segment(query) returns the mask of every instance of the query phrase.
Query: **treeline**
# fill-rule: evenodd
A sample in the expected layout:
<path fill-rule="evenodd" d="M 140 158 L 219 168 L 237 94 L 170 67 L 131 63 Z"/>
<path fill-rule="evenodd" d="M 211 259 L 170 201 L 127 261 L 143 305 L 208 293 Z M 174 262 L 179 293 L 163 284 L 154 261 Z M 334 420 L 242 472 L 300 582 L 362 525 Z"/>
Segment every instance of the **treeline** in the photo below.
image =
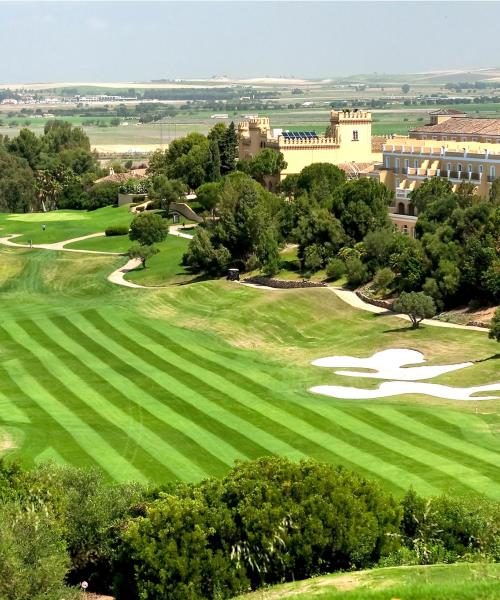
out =
<path fill-rule="evenodd" d="M 86 190 L 90 188 L 94 180 L 102 174 L 97 161 L 97 156 L 91 150 L 89 140 L 82 129 L 73 127 L 69 123 L 55 120 L 46 124 L 43 136 L 37 136 L 28 129 L 22 129 L 17 137 L 10 139 L 6 136 L 0 136 L 0 211 L 11 212 L 20 212 L 50 210 L 56 208 L 71 207 L 80 208 L 85 198 Z"/>
<path fill-rule="evenodd" d="M 374 483 L 349 470 L 308 460 L 297 463 L 274 457 L 238 464 L 222 479 L 207 479 L 199 484 L 171 483 L 159 487 L 108 483 L 100 472 L 45 464 L 28 471 L 0 462 L 0 596 L 5 600 L 57 600 L 79 596 L 78 583 L 87 580 L 91 592 L 114 594 L 118 600 L 173 600 L 224 599 L 264 586 L 341 570 L 353 570 L 376 566 L 430 564 L 441 562 L 499 560 L 500 504 L 477 496 L 468 498 L 444 496 L 424 499 L 411 490 L 399 500 Z"/>

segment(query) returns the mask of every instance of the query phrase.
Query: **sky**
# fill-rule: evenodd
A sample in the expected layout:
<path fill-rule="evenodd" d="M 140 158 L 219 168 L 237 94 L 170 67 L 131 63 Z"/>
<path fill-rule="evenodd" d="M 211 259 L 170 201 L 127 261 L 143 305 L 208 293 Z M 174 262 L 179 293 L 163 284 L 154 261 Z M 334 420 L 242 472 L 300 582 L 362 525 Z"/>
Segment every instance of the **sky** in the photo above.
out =
<path fill-rule="evenodd" d="M 0 1 L 0 83 L 111 81 L 147 81 L 152 79 L 201 78 L 222 75 L 233 77 L 280 76 L 306 78 L 324 78 L 363 73 L 407 73 L 466 68 L 500 67 L 500 2 L 264 2 L 233 1 L 229 2 L 118 2 L 6 2 Z"/>

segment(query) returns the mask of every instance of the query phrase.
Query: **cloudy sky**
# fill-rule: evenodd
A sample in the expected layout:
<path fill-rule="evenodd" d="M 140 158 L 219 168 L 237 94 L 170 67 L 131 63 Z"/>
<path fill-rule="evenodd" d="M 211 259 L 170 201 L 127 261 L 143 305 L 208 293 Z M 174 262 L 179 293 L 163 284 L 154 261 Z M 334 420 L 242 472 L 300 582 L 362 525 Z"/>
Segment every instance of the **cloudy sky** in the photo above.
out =
<path fill-rule="evenodd" d="M 327 77 L 360 73 L 396 73 L 461 68 L 500 67 L 500 2 L 209 2 L 0 2 L 0 83 L 74 81 L 141 81 L 153 79 L 221 75 L 249 77 L 264 76 Z"/>

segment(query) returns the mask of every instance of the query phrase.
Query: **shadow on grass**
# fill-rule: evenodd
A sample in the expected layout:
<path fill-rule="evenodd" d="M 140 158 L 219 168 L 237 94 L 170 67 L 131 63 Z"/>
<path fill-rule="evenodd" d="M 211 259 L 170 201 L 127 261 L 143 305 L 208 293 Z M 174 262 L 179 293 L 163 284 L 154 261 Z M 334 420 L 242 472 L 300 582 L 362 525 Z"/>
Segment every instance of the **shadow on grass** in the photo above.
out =
<path fill-rule="evenodd" d="M 500 359 L 500 353 L 496 353 L 496 354 L 490 356 L 486 358 L 476 360 L 475 363 L 479 363 L 487 361 L 492 360 Z"/>

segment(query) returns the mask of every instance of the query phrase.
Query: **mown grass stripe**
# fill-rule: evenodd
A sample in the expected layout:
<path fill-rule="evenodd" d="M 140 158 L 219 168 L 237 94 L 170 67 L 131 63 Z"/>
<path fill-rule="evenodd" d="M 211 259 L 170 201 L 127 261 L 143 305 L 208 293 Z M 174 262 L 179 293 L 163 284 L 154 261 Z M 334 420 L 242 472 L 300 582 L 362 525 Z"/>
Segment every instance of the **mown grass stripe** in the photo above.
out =
<path fill-rule="evenodd" d="M 344 426 L 352 431 L 356 431 L 365 437 L 381 443 L 389 449 L 395 452 L 405 453 L 414 457 L 413 460 L 418 463 L 431 474 L 437 475 L 437 481 L 443 481 L 443 477 L 451 481 L 456 488 L 461 488 L 465 491 L 481 491 L 491 486 L 491 480 L 482 476 L 475 471 L 445 458 L 434 452 L 407 442 L 404 429 L 400 436 L 393 434 L 393 427 L 384 422 L 382 418 L 375 414 L 363 415 L 362 409 L 355 407 L 342 407 L 334 408 L 331 404 L 328 408 L 328 414 L 337 414 Z"/>
<path fill-rule="evenodd" d="M 410 430 L 413 435 L 418 435 L 424 442 L 424 438 L 432 441 L 436 448 L 443 449 L 451 448 L 461 460 L 466 460 L 469 466 L 480 466 L 485 473 L 495 474 L 500 479 L 500 473 L 498 466 L 500 463 L 500 452 L 492 452 L 477 445 L 462 439 L 458 439 L 444 430 L 438 427 L 433 427 L 425 424 L 421 418 L 423 413 L 428 414 L 433 408 L 423 410 L 413 411 L 412 416 L 408 416 L 402 411 L 397 408 L 389 406 L 379 406 L 377 409 L 367 408 L 371 412 L 375 410 L 386 419 L 398 427 L 403 427 L 406 431 Z"/>
<path fill-rule="evenodd" d="M 225 473 L 236 457 L 243 459 L 248 458 L 234 447 L 197 425 L 197 423 L 172 410 L 166 403 L 162 402 L 146 391 L 153 381 L 135 369 L 126 368 L 125 363 L 121 369 L 125 376 L 115 370 L 94 355 L 72 338 L 67 335 L 55 323 L 51 322 L 51 339 L 58 347 L 58 352 L 72 355 L 68 362 L 75 363 L 75 367 L 97 391 L 115 403 L 121 403 L 120 396 L 125 397 L 136 406 L 140 416 L 147 418 L 147 427 L 159 436 L 170 439 L 171 429 L 180 430 L 195 443 L 194 454 L 195 461 L 201 454 L 211 459 L 210 472 Z M 43 328 L 43 323 L 38 324 Z M 211 448 L 212 452 L 207 451 Z"/>
<path fill-rule="evenodd" d="M 14 423 L 29 423 L 30 419 L 27 413 L 22 410 L 15 404 L 13 400 L 8 398 L 1 390 L 0 392 L 0 419 L 5 422 Z"/>
<path fill-rule="evenodd" d="M 9 361 L 9 371 L 0 365 L 0 378 L 3 390 L 8 397 L 30 415 L 30 423 L 17 425 L 25 434 L 22 447 L 22 463 L 26 466 L 34 466 L 35 462 L 34 457 L 46 450 L 49 444 L 49 436 L 51 444 L 56 439 L 61 445 L 60 452 L 64 461 L 70 464 L 76 464 L 87 467 L 95 467 L 96 463 L 88 453 L 76 443 L 74 438 L 41 406 L 36 403 L 22 391 L 17 382 L 22 375 L 22 368 L 19 360 Z M 16 457 L 19 451 L 15 451 Z"/>
<path fill-rule="evenodd" d="M 405 477 L 404 471 L 397 466 L 392 465 L 368 452 L 360 452 L 357 446 L 352 445 L 352 435 L 347 435 L 341 440 L 338 435 L 333 436 L 324 421 L 317 415 L 309 414 L 316 417 L 318 428 L 309 427 L 307 421 L 294 418 L 291 414 L 284 411 L 294 406 L 289 401 L 281 403 L 272 400 L 269 389 L 263 409 L 265 412 L 267 403 L 272 403 L 275 408 L 274 413 L 279 410 L 278 417 L 281 422 L 285 422 L 299 433 L 307 435 L 310 441 L 321 443 L 326 450 L 333 448 L 337 456 L 336 462 L 341 462 L 371 475 L 375 474 L 384 479 L 380 472 L 390 473 L 395 479 L 389 483 L 400 491 L 404 488 L 399 484 Z M 156 360 L 153 356 L 148 358 L 148 362 L 158 361 L 158 367 L 171 370 L 174 366 L 171 360 L 180 363 L 176 354 L 173 359 L 168 349 L 152 344 L 149 340 L 145 341 L 149 352 L 157 355 Z M 214 373 L 206 371 L 199 373 L 198 377 L 203 378 L 203 383 L 210 383 L 216 389 L 224 389 L 229 393 L 230 384 L 222 377 L 214 378 Z M 248 394 L 240 390 L 238 400 L 242 401 L 246 399 L 252 406 L 257 408 L 263 404 L 260 397 Z M 184 364 L 184 378 L 193 377 L 188 370 L 197 362 Z M 106 321 L 96 323 L 96 331 L 105 327 Z M 133 339 L 137 343 L 141 338 L 140 332 L 136 331 Z M 269 408 L 267 406 L 267 414 L 272 414 Z M 99 320 L 93 315 L 92 320 Z M 146 351 L 143 344 L 142 352 Z"/>
<path fill-rule="evenodd" d="M 27 358 L 23 363 L 24 372 L 22 376 L 24 380 L 36 383 L 36 394 L 43 392 L 44 397 L 52 400 L 52 416 L 57 419 L 56 406 L 61 410 L 61 416 L 69 426 L 77 428 L 84 427 L 93 444 L 100 444 L 101 452 L 109 454 L 118 471 L 127 470 L 126 464 L 130 464 L 134 477 L 141 473 L 141 481 L 155 473 L 163 473 L 166 477 L 169 473 L 167 468 L 147 453 L 136 447 L 131 455 L 126 459 L 121 455 L 127 447 L 129 438 L 122 430 L 100 414 L 92 407 L 85 403 L 59 378 L 55 376 L 50 369 L 50 365 L 46 365 L 33 350 L 34 346 L 27 335 L 13 322 L 0 326 L 6 335 L 20 346 L 20 353 Z M 25 344 L 20 340 L 26 339 Z M 40 348 L 42 355 L 44 350 Z M 34 400 L 38 401 L 37 395 Z"/>
<path fill-rule="evenodd" d="M 442 473 L 431 471 L 427 465 L 423 465 L 409 456 L 402 452 L 398 452 L 394 449 L 388 449 L 382 442 L 377 443 L 372 439 L 365 439 L 358 430 L 356 441 L 358 448 L 372 455 L 372 459 L 383 461 L 388 461 L 392 464 L 405 469 L 406 475 L 399 475 L 399 483 L 404 482 L 407 487 L 413 484 L 427 485 L 430 493 L 436 493 L 438 488 L 433 485 L 434 481 L 438 482 L 442 477 Z M 352 444 L 353 432 L 341 425 L 337 420 L 325 419 L 323 415 L 319 415 L 304 408 L 303 401 L 293 399 L 297 406 L 295 410 L 289 401 L 286 410 L 299 412 L 301 417 L 318 429 L 322 430 L 335 438 L 337 442 L 342 441 L 348 444 Z M 158 341 L 163 341 L 177 355 L 183 355 L 187 361 L 196 364 L 203 362 L 203 358 L 198 362 L 198 354 L 194 351 L 189 351 L 181 347 L 165 335 L 158 337 L 153 330 L 153 340 L 158 346 L 148 345 L 152 352 L 162 348 Z M 217 363 L 204 360 L 205 364 L 213 369 L 217 369 Z M 136 339 L 140 339 L 142 333 L 136 328 Z M 265 388 L 268 395 L 273 393 L 270 389 Z M 429 474 L 433 475 L 432 481 L 429 480 Z M 223 369 L 224 377 L 227 370 Z M 163 350 L 164 355 L 168 350 Z"/>
<path fill-rule="evenodd" d="M 51 416 L 63 429 L 67 431 L 73 442 L 91 457 L 93 461 L 114 479 L 127 479 L 132 478 L 138 481 L 145 481 L 146 477 L 141 470 L 137 468 L 124 458 L 120 454 L 107 440 L 107 436 L 103 436 L 89 423 L 58 399 L 59 394 L 55 395 L 41 383 L 41 366 L 36 359 L 22 362 L 25 366 L 29 361 L 29 365 L 35 366 L 35 373 L 25 368 L 21 374 L 19 388 L 23 393 L 29 396 Z M 126 477 L 116 477 L 122 472 Z"/>
<path fill-rule="evenodd" d="M 143 415 L 139 413 L 135 419 L 133 413 L 141 408 L 134 403 L 125 403 L 122 396 L 115 397 L 116 390 L 106 388 L 102 391 L 95 383 L 95 374 L 82 363 L 74 364 L 73 356 L 68 352 L 60 347 L 33 322 L 24 323 L 18 325 L 23 328 L 28 339 L 34 340 L 41 346 L 32 345 L 33 351 L 43 363 L 47 352 L 53 355 L 49 362 L 50 369 L 57 378 L 62 379 L 75 390 L 79 390 L 76 394 L 86 406 L 92 409 L 103 418 L 115 424 L 127 437 L 127 441 L 133 441 L 137 448 L 137 459 L 142 462 L 141 450 L 145 453 L 148 463 L 154 457 L 155 462 L 160 465 L 169 464 L 168 470 L 178 478 L 189 480 L 198 480 L 206 477 L 208 473 L 184 458 L 174 446 L 164 441 L 163 437 L 150 430 L 143 422 Z M 41 348 L 42 356 L 34 350 L 37 346 Z M 111 391 L 111 395 L 105 395 L 101 392 Z M 212 456 L 213 462 L 217 460 Z M 16 336 L 22 340 L 22 336 Z M 88 381 L 84 378 L 88 375 Z"/>
<path fill-rule="evenodd" d="M 217 404 L 209 401 L 180 381 L 176 380 L 163 370 L 159 371 L 136 355 L 129 355 L 123 348 L 114 346 L 112 338 L 96 330 L 85 321 L 73 316 L 72 321 L 62 318 L 54 321 L 67 335 L 76 339 L 86 350 L 99 356 L 102 361 L 121 374 L 131 376 L 139 387 L 144 386 L 150 394 L 173 410 L 190 418 L 216 435 L 218 432 L 225 440 L 231 440 L 231 444 L 245 453 L 248 457 L 256 457 L 272 453 L 260 443 L 267 440 L 266 433 L 226 410 L 221 412 Z M 287 453 L 292 448 L 283 445 L 280 449 Z M 226 419 L 231 426 L 222 423 L 219 419 Z M 272 436 L 268 436 L 271 443 L 276 440 Z M 249 434 L 260 441 L 249 439 Z M 127 363 L 122 357 L 129 358 Z"/>

